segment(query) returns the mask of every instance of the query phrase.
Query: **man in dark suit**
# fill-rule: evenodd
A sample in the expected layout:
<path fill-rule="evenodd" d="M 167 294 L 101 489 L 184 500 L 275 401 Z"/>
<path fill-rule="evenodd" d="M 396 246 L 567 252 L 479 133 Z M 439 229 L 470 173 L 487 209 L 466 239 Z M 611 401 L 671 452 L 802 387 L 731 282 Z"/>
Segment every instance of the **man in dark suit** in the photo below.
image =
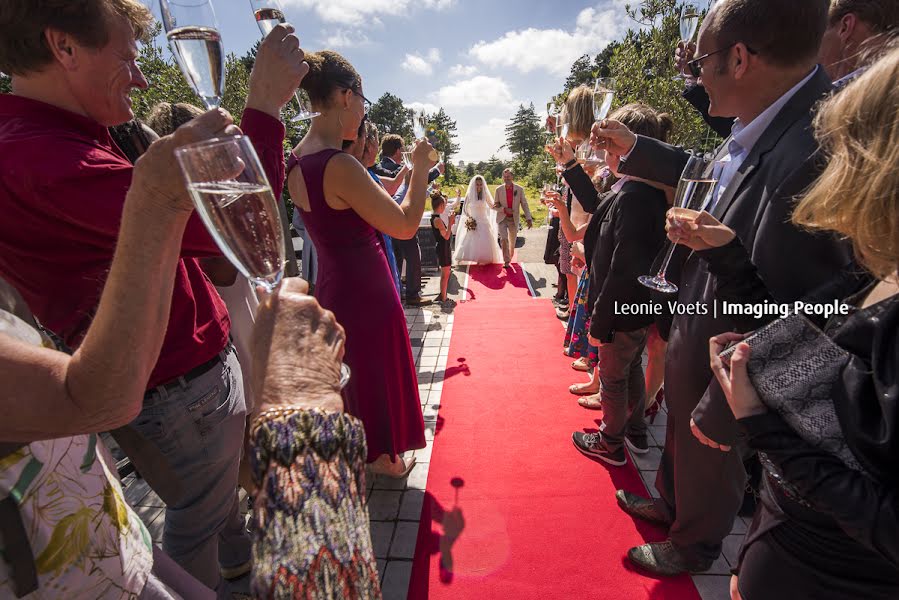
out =
<path fill-rule="evenodd" d="M 827 21 L 828 1 L 720 0 L 703 22 L 698 44 L 702 82 L 709 92 L 711 116 L 736 115 L 734 131 L 716 153 L 716 162 L 706 175 L 719 180 L 707 210 L 737 232 L 770 290 L 780 302 L 791 302 L 828 283 L 836 274 L 852 265 L 850 250 L 834 238 L 802 231 L 789 222 L 795 197 L 817 178 L 820 167 L 810 121 L 815 104 L 832 89 L 826 72 L 814 62 Z M 631 561 L 655 574 L 706 571 L 718 555 L 743 498 L 745 474 L 739 453 L 730 449 L 736 439 L 736 423 L 710 371 L 707 355 L 709 338 L 734 327 L 728 318 L 714 312 L 714 280 L 699 257 L 681 248 L 680 289 L 676 299 L 681 306 L 699 305 L 700 315 L 674 315 L 669 335 L 665 383 L 669 409 L 665 448 L 655 484 L 662 497 L 656 502 L 619 490 L 618 503 L 630 515 L 669 526 L 670 540 L 632 548 L 628 554 Z M 609 150 L 613 167 L 620 156 L 619 172 L 675 186 L 689 157 L 683 150 L 630 133 L 620 123 L 606 122 L 594 129 L 596 147 Z"/>
<path fill-rule="evenodd" d="M 895 0 L 831 0 L 828 18 L 828 22 L 818 54 L 818 63 L 823 66 L 834 83 L 835 89 L 840 89 L 860 75 L 892 38 L 899 34 L 899 3 Z M 695 45 L 681 42 L 675 54 L 675 62 L 679 72 L 685 75 L 686 86 L 682 95 L 699 113 L 714 132 L 723 137 L 729 136 L 733 121 L 733 117 L 717 117 L 709 115 L 709 98 L 704 87 L 689 71 L 688 64 L 695 55 Z"/>
<path fill-rule="evenodd" d="M 406 264 L 405 289 L 405 305 L 410 306 L 424 306 L 432 303 L 421 296 L 421 249 L 417 235 L 407 240 L 393 239 L 398 271 L 402 272 L 404 260 Z M 402 156 L 404 149 L 404 140 L 396 134 L 388 134 L 381 141 L 381 159 L 379 164 L 375 165 L 374 170 L 379 176 L 394 177 L 402 170 Z M 408 187 L 403 184 L 393 198 L 399 203 L 403 201 Z M 441 166 L 433 168 L 429 173 L 429 183 L 437 179 L 442 173 Z"/>

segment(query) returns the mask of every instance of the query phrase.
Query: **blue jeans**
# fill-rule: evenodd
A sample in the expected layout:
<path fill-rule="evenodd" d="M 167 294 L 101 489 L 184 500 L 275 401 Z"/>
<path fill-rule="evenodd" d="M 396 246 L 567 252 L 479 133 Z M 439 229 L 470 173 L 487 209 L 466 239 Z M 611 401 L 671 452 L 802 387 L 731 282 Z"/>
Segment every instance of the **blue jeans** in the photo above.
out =
<path fill-rule="evenodd" d="M 159 387 L 146 393 L 142 412 L 132 425 L 159 448 L 182 483 L 183 493 L 177 502 L 167 505 L 162 548 L 171 558 L 203 584 L 212 589 L 226 590 L 219 567 L 236 567 L 251 559 L 251 543 L 239 511 L 237 492 L 238 469 L 243 440 L 246 415 L 241 369 L 233 346 L 229 344 L 220 355 L 220 362 L 190 382 L 180 379 L 177 386 Z"/>

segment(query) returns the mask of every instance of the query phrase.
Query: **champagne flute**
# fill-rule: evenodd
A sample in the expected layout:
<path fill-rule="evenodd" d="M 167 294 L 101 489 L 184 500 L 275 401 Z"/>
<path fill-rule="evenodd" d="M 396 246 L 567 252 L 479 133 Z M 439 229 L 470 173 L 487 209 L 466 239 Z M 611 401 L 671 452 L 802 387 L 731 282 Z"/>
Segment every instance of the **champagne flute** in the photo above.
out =
<path fill-rule="evenodd" d="M 610 110 L 614 97 L 616 86 L 616 80 L 613 78 L 598 78 L 595 83 L 593 95 L 594 105 L 594 117 L 595 121 L 599 122 L 606 118 Z"/>
<path fill-rule="evenodd" d="M 282 280 L 285 261 L 284 235 L 278 205 L 252 143 L 245 135 L 215 139 L 179 148 L 175 153 L 201 219 L 224 254 L 243 275 L 271 293 Z"/>
<path fill-rule="evenodd" d="M 558 114 L 558 110 L 553 102 L 549 102 L 551 103 L 547 103 L 547 116 L 553 120 L 552 125 L 550 124 L 548 119 L 545 127 L 546 133 L 550 138 L 555 136 L 556 125 L 556 121 Z"/>
<path fill-rule="evenodd" d="M 570 126 L 569 119 L 567 114 L 563 109 L 559 114 L 557 118 L 557 127 L 556 131 L 558 136 L 567 140 Z"/>
<path fill-rule="evenodd" d="M 267 36 L 277 25 L 286 21 L 283 11 L 278 0 L 250 0 L 256 22 L 263 36 Z M 293 93 L 298 105 L 298 114 L 291 120 L 296 121 L 309 120 L 320 115 L 320 113 L 312 111 L 308 103 L 301 97 L 299 89 Z"/>
<path fill-rule="evenodd" d="M 223 94 L 225 70 L 223 46 L 215 13 L 210 0 L 159 0 L 161 14 L 168 42 L 179 66 L 192 90 L 200 97 L 207 109 L 217 108 L 221 103 Z"/>
<path fill-rule="evenodd" d="M 694 3 L 685 3 L 682 8 L 680 19 L 680 33 L 681 41 L 685 47 L 691 43 L 699 27 L 700 13 L 698 5 Z M 672 79 L 677 80 L 684 80 L 683 73 L 679 73 Z"/>
<path fill-rule="evenodd" d="M 412 122 L 413 132 L 415 140 L 421 140 L 425 139 L 427 128 L 427 120 L 424 111 L 418 111 L 412 110 Z"/>
<path fill-rule="evenodd" d="M 697 152 L 690 157 L 680 179 L 675 200 L 675 217 L 686 220 L 694 217 L 706 207 L 713 196 L 718 181 L 710 174 L 714 159 L 712 155 L 701 154 Z M 668 249 L 662 264 L 656 276 L 642 276 L 638 278 L 639 282 L 649 288 L 662 293 L 674 293 L 678 292 L 678 287 L 666 280 L 666 273 L 677 245 L 676 243 L 668 242 Z"/>
<path fill-rule="evenodd" d="M 407 169 L 411 171 L 413 168 L 412 155 L 412 151 L 402 152 L 402 158 L 403 162 Z"/>
<path fill-rule="evenodd" d="M 589 167 L 598 166 L 604 162 L 596 153 L 588 138 L 576 148 L 576 160 L 580 165 Z"/>

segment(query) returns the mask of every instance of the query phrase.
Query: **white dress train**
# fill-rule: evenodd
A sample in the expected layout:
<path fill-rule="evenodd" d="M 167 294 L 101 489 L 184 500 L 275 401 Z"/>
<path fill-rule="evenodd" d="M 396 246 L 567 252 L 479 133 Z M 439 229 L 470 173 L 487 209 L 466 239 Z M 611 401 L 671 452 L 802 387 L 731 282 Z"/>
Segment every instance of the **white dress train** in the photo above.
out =
<path fill-rule="evenodd" d="M 464 203 L 461 217 L 458 223 L 454 261 L 458 264 L 501 264 L 503 260 L 502 253 L 498 243 L 498 232 L 496 220 L 496 212 L 487 205 L 486 194 L 480 198 L 476 196 L 467 198 Z M 468 230 L 466 223 L 469 217 L 474 218 L 477 223 L 477 228 L 472 231 Z"/>

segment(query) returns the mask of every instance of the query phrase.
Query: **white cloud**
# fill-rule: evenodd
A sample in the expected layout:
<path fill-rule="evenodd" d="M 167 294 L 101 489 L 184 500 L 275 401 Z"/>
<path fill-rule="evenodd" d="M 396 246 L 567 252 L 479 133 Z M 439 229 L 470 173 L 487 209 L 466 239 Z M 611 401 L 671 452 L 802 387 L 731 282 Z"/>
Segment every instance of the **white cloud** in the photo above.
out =
<path fill-rule="evenodd" d="M 325 36 L 322 40 L 323 47 L 329 49 L 343 49 L 363 47 L 371 45 L 372 41 L 365 33 L 359 30 L 354 30 L 338 29 Z"/>
<path fill-rule="evenodd" d="M 479 75 L 470 79 L 457 82 L 443 87 L 434 94 L 436 100 L 441 106 L 458 108 L 463 107 L 491 107 L 504 108 L 513 106 L 517 104 L 513 97 L 508 84 L 502 78 Z"/>
<path fill-rule="evenodd" d="M 403 69 L 417 75 L 429 76 L 433 74 L 434 66 L 441 61 L 440 51 L 436 48 L 431 48 L 424 55 L 418 54 L 406 54 L 404 59 L 401 65 Z"/>
<path fill-rule="evenodd" d="M 468 124 L 460 124 L 458 131 L 458 142 L 460 146 L 459 154 L 453 157 L 454 161 L 462 160 L 466 162 L 472 162 L 485 161 L 494 155 L 501 159 L 511 159 L 511 154 L 504 147 L 501 151 L 499 147 L 505 144 L 505 129 L 512 115 L 508 118 L 490 118 L 486 120 L 476 120 Z"/>
<path fill-rule="evenodd" d="M 379 16 L 385 16 L 403 17 L 408 15 L 417 7 L 439 11 L 447 10 L 455 5 L 455 0 L 425 0 L 421 3 L 410 0 L 284 0 L 284 4 L 293 9 L 300 10 L 313 10 L 325 22 L 356 26 L 370 25 L 374 22 L 380 23 Z"/>
<path fill-rule="evenodd" d="M 569 71 L 572 63 L 583 54 L 596 54 L 612 41 L 621 37 L 628 27 L 636 26 L 628 17 L 623 7 L 624 0 L 604 0 L 594 7 L 586 8 L 578 14 L 574 31 L 529 28 L 524 30 L 507 32 L 495 41 L 480 41 L 470 48 L 469 54 L 481 63 L 494 67 L 510 67 L 526 74 L 536 70 L 543 70 L 558 76 L 565 76 Z"/>
<path fill-rule="evenodd" d="M 415 102 L 408 102 L 403 104 L 405 108 L 413 110 L 417 112 L 425 112 L 429 114 L 434 114 L 439 111 L 439 107 L 431 103 Z"/>
<path fill-rule="evenodd" d="M 468 65 L 456 64 L 450 68 L 449 73 L 449 77 L 472 77 L 478 72 L 478 68 L 472 65 Z"/>

